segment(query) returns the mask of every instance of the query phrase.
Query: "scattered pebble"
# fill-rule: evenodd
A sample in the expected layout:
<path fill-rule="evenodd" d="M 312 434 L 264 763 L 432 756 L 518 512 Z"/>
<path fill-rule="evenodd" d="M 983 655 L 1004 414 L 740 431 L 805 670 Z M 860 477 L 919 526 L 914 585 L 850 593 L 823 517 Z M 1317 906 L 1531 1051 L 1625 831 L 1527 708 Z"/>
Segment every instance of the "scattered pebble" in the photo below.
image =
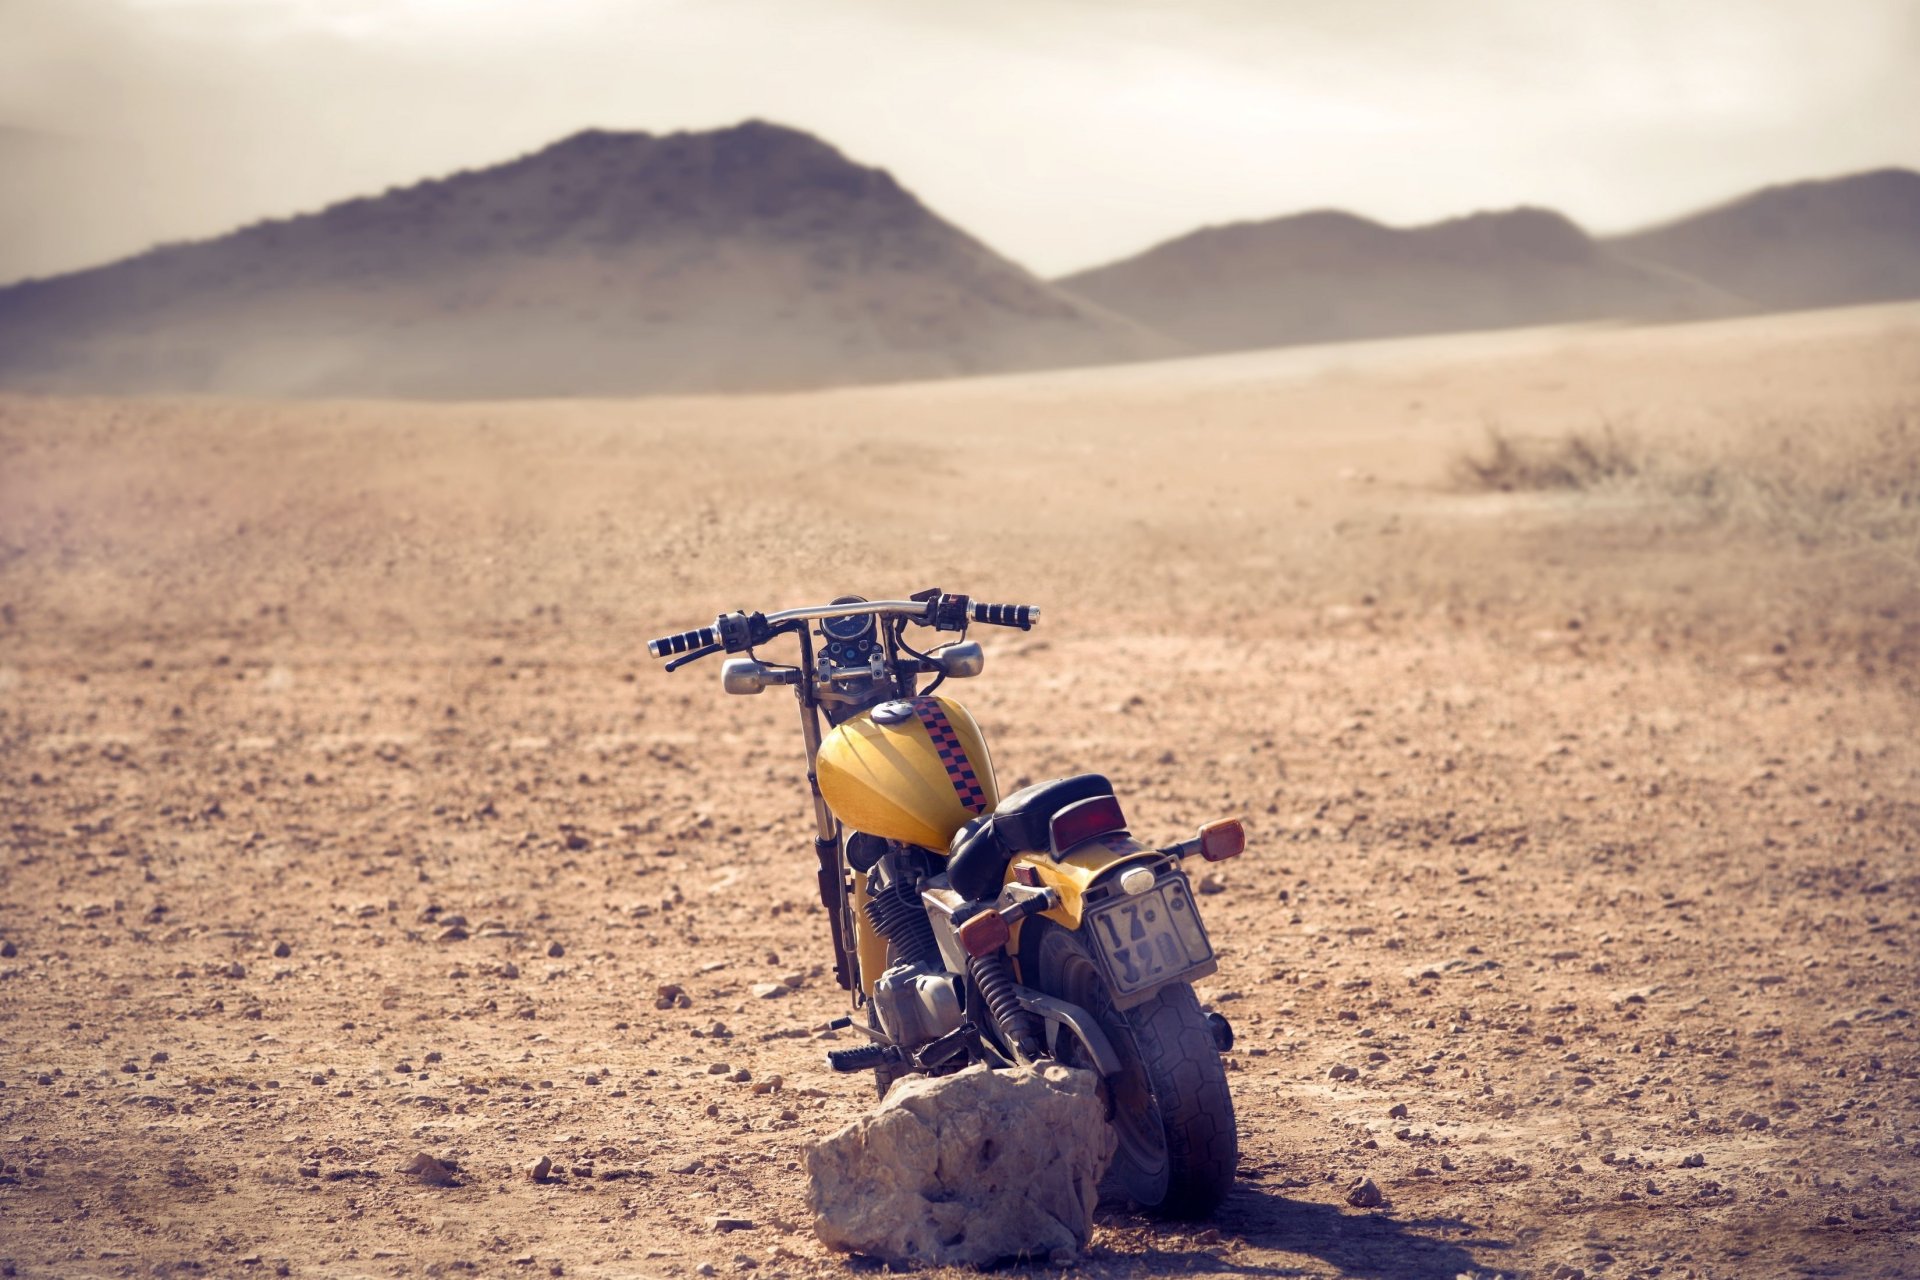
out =
<path fill-rule="evenodd" d="M 424 1184 L 444 1187 L 457 1185 L 456 1176 L 459 1167 L 451 1162 L 441 1160 L 426 1152 L 419 1152 L 396 1171 L 409 1176 Z"/>
<path fill-rule="evenodd" d="M 1347 1203 L 1353 1207 L 1362 1208 L 1379 1207 L 1385 1199 L 1380 1190 L 1373 1180 L 1364 1176 L 1358 1176 L 1349 1184 L 1346 1195 Z"/>

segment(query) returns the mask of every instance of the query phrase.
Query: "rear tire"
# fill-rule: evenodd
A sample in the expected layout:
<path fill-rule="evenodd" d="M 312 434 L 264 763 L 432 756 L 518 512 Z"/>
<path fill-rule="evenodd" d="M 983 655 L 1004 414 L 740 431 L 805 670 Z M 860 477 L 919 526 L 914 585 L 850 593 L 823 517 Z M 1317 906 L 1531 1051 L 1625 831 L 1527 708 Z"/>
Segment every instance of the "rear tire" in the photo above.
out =
<path fill-rule="evenodd" d="M 1212 1031 L 1189 984 L 1181 981 L 1167 985 L 1146 1001 L 1125 1011 L 1117 1010 L 1097 959 L 1079 935 L 1049 921 L 1036 921 L 1045 927 L 1027 951 L 1031 986 L 1088 1010 L 1105 1030 L 1122 1062 L 1122 1071 L 1107 1082 L 1110 1119 L 1119 1142 L 1102 1189 L 1158 1216 L 1197 1219 L 1213 1211 L 1231 1188 L 1238 1158 L 1237 1129 L 1230 1091 Z M 1068 1034 L 1060 1052 L 1069 1065 L 1088 1067 L 1084 1048 Z"/>

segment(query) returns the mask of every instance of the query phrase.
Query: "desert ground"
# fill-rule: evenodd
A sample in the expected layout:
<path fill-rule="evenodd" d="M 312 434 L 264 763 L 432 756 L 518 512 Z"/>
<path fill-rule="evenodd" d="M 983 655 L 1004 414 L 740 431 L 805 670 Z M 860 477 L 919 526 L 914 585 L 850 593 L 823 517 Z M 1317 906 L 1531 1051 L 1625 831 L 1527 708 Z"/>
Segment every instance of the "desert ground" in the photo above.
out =
<path fill-rule="evenodd" d="M 987 671 L 957 689 L 988 732 L 1003 785 L 1093 768 L 1113 777 L 1140 834 L 1179 839 L 1209 817 L 1244 814 L 1251 844 L 1201 898 L 1221 959 L 1200 995 L 1238 1028 L 1229 1064 L 1243 1136 L 1239 1186 L 1212 1222 L 1171 1225 L 1105 1209 L 1080 1275 L 1708 1277 L 1920 1275 L 1920 960 L 1920 305 L 1675 326 L 1553 329 L 1269 352 L 1109 369 L 780 396 L 462 404 L 0 398 L 0 1273 L 24 1276 L 835 1276 L 872 1270 L 818 1245 L 805 1208 L 804 1149 L 872 1105 L 868 1082 L 825 1070 L 826 1021 L 846 1011 L 814 892 L 799 735 L 784 697 L 725 698 L 713 664 L 662 675 L 642 641 L 717 613 L 937 587 L 1045 608 L 1033 633 L 978 628 Z M 422 1152 L 455 1168 L 450 1185 L 403 1171 Z M 1349 1205 L 1355 1177 L 1378 1185 L 1384 1204 Z"/>

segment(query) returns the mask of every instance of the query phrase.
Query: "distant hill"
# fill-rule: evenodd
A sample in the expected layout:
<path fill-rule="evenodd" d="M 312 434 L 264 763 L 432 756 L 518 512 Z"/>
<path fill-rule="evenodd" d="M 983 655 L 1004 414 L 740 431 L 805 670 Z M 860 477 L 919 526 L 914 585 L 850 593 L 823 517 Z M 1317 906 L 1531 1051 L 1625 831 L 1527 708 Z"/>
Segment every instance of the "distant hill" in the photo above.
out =
<path fill-rule="evenodd" d="M 1664 265 L 1707 281 L 1769 310 L 1853 304 L 1920 297 L 1920 174 L 1906 169 L 1885 169 L 1835 179 L 1769 187 L 1720 206 L 1660 226 L 1607 240 L 1608 247 L 1637 260 Z"/>
<path fill-rule="evenodd" d="M 1670 319 L 1727 313 L 1740 305 L 1716 290 L 1663 267 L 1630 262 L 1598 244 L 1570 220 L 1552 211 L 1524 207 L 1410 228 L 1392 228 L 1348 213 L 1324 211 L 1202 229 L 1119 262 L 1062 278 L 1059 286 L 1199 349 L 1215 351 L 1608 318 Z"/>
<path fill-rule="evenodd" d="M 156 249 L 105 267 L 0 289 L 0 385 L 38 390 L 443 397 L 539 396 L 778 389 L 1108 362 L 1172 353 L 1173 343 L 1042 282 L 936 216 L 884 171 L 857 165 L 811 135 L 755 121 L 710 133 L 582 133 L 518 160 L 335 205 L 315 214 L 257 224 L 216 239 Z"/>

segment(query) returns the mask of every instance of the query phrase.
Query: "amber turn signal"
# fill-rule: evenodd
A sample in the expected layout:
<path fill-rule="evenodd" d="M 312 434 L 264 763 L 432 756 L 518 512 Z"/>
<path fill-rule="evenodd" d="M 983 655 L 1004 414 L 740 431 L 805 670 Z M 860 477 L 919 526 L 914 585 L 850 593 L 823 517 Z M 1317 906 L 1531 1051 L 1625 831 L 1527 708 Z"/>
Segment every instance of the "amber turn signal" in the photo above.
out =
<path fill-rule="evenodd" d="M 1238 857 L 1245 849 L 1245 834 L 1242 822 L 1238 819 L 1225 819 L 1202 826 L 1199 833 L 1200 851 L 1204 859 L 1212 863 Z"/>
<path fill-rule="evenodd" d="M 1011 929 L 998 910 L 986 909 L 969 918 L 958 928 L 958 936 L 962 946 L 969 956 L 979 958 L 990 954 L 1004 947 L 1010 939 Z"/>

